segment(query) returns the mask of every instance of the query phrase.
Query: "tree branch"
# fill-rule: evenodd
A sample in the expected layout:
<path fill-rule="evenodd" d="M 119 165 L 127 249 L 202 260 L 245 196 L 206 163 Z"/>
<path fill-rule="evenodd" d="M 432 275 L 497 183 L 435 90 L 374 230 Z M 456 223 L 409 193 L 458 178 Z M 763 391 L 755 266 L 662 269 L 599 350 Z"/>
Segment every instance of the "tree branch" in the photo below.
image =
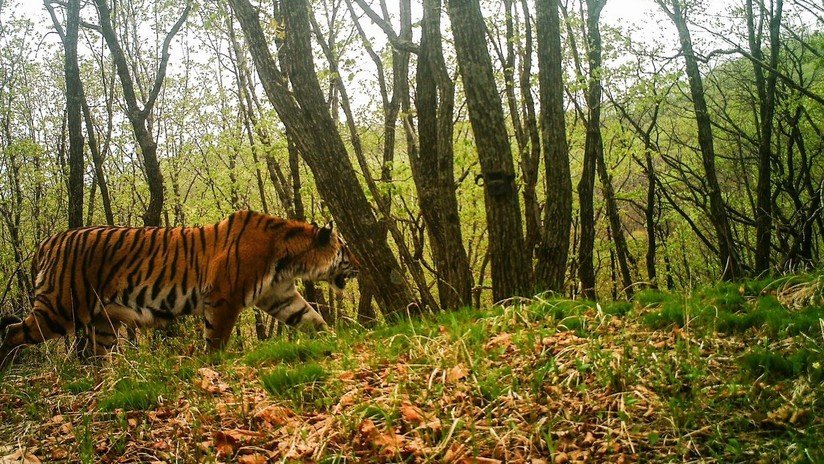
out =
<path fill-rule="evenodd" d="M 147 101 L 146 102 L 142 111 L 143 115 L 148 115 L 151 111 L 162 87 L 165 77 L 168 61 L 170 56 L 169 49 L 171 42 L 174 37 L 178 32 L 186 20 L 191 9 L 191 3 L 187 2 L 186 6 L 180 17 L 166 36 L 164 40 L 162 48 L 161 61 L 155 78 L 154 85 Z"/>
<path fill-rule="evenodd" d="M 402 40 L 394 30 L 391 24 L 384 18 L 379 15 L 367 4 L 365 0 L 354 0 L 359 6 L 375 24 L 383 30 L 391 44 L 394 48 L 416 54 L 419 54 L 419 47 L 410 41 Z"/>

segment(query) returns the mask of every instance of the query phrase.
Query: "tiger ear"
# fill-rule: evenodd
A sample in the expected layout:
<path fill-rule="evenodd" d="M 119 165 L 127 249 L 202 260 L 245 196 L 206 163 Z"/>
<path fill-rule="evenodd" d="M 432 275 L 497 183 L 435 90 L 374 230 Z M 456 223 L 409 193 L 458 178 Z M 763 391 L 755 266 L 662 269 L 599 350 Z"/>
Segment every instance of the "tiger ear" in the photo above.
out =
<path fill-rule="evenodd" d="M 327 245 L 330 241 L 334 226 L 334 222 L 332 220 L 323 227 L 319 229 L 317 236 L 317 240 L 319 245 L 323 246 Z"/>

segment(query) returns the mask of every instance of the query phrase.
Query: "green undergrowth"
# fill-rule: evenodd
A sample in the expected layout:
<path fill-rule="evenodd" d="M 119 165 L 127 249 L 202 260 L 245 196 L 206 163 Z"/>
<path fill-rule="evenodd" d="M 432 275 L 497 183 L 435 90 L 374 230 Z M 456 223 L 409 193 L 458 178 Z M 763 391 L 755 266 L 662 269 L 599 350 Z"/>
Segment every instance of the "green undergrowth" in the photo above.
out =
<path fill-rule="evenodd" d="M 780 302 L 775 294 L 762 291 L 750 293 L 746 284 L 725 283 L 698 291 L 691 295 L 655 290 L 644 290 L 635 296 L 635 302 L 645 310 L 642 316 L 643 321 L 653 329 L 661 329 L 671 326 L 688 327 L 694 330 L 705 330 L 726 333 L 741 333 L 750 329 L 763 330 L 772 337 L 790 336 L 809 333 L 820 330 L 820 321 L 824 316 L 824 302 L 820 301 L 814 304 L 798 309 L 789 308 Z M 768 287 L 762 280 L 756 288 Z"/>
<path fill-rule="evenodd" d="M 167 390 L 166 386 L 162 383 L 158 381 L 137 380 L 125 378 L 116 382 L 112 388 L 99 404 L 99 409 L 104 412 L 110 412 L 118 409 L 131 410 L 145 410 L 153 408 L 158 404 L 159 399 Z"/>
<path fill-rule="evenodd" d="M 330 462 L 357 462 L 385 449 L 367 444 L 379 433 L 406 434 L 406 443 L 427 444 L 429 462 L 441 462 L 460 442 L 472 456 L 493 456 L 490 450 L 526 447 L 534 458 L 550 462 L 571 450 L 591 449 L 593 462 L 617 462 L 622 453 L 637 452 L 639 462 L 707 461 L 712 462 L 824 462 L 824 390 L 824 316 L 820 275 L 717 284 L 691 291 L 640 290 L 631 301 L 577 301 L 544 295 L 508 307 L 473 308 L 407 317 L 371 328 L 347 325 L 317 336 L 293 333 L 256 342 L 249 315 L 240 325 L 248 337 L 235 337 L 226 351 L 207 355 L 199 344 L 196 323 L 183 327 L 184 336 L 165 340 L 143 339 L 136 345 L 124 344 L 109 363 L 84 364 L 62 353 L 57 343 L 37 348 L 4 378 L 0 399 L 15 407 L 0 407 L 0 442 L 21 434 L 36 435 L 34 425 L 72 405 L 80 412 L 74 426 L 80 432 L 76 452 L 92 462 L 101 448 L 94 432 L 116 427 L 108 450 L 128 450 L 129 432 L 144 414 L 189 405 L 190 430 L 174 440 L 196 460 L 216 461 L 215 449 L 203 449 L 219 427 L 257 431 L 261 423 L 252 417 L 261 398 L 313 423 L 334 414 L 334 435 L 343 441 L 326 444 L 311 460 Z M 294 436 L 268 437 L 263 442 L 246 444 L 251 448 L 292 440 Z M 313 429 L 302 424 L 299 434 L 311 434 Z M 399 455 L 388 462 L 410 460 Z M 224 425 L 213 424 L 219 414 Z M 149 425 L 137 425 L 146 434 Z"/>
<path fill-rule="evenodd" d="M 819 343 L 824 335 L 824 286 L 822 274 L 787 276 L 776 279 L 768 278 L 737 283 L 722 283 L 700 289 L 690 294 L 645 289 L 634 297 L 641 311 L 641 320 L 650 328 L 659 330 L 677 327 L 708 336 L 716 333 L 726 335 L 743 335 L 753 342 L 738 359 L 745 378 L 775 381 L 807 375 L 814 382 L 824 378 L 824 351 Z"/>
<path fill-rule="evenodd" d="M 304 362 L 331 355 L 334 345 L 329 340 L 304 340 L 295 341 L 283 340 L 270 340 L 263 342 L 244 356 L 244 360 L 247 364 L 255 366 L 267 364 Z"/>

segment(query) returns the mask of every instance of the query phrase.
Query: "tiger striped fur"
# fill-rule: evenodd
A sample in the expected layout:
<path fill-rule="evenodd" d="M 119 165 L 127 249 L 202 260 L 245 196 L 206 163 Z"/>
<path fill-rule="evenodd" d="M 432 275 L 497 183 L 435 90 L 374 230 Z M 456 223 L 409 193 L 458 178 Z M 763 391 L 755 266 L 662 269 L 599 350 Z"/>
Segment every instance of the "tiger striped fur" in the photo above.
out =
<path fill-rule="evenodd" d="M 167 228 L 154 227 L 138 228 L 102 226 L 68 230 L 46 239 L 38 248 L 32 266 L 35 285 L 33 309 L 24 320 L 8 317 L 0 319 L 0 369 L 6 366 L 18 348 L 69 334 L 77 328 L 87 330 L 94 355 L 106 354 L 115 344 L 119 327 L 126 325 L 141 327 L 159 326 L 176 317 L 191 314 L 202 315 L 205 328 L 205 337 L 209 348 L 216 349 L 225 345 L 241 310 L 253 304 L 288 325 L 318 329 L 327 328 L 324 320 L 296 290 L 295 279 L 325 280 L 340 289 L 357 273 L 355 260 L 346 244 L 330 224 L 321 228 L 304 222 L 287 220 L 251 211 L 240 211 L 211 226 Z"/>

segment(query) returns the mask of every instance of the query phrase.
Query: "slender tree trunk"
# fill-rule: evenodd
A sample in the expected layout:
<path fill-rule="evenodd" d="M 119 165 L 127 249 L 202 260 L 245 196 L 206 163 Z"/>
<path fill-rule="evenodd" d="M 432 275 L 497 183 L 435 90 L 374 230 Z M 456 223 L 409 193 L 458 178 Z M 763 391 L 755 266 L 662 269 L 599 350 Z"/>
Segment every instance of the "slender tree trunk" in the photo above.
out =
<path fill-rule="evenodd" d="M 524 246 L 521 213 L 515 181 L 514 166 L 503 115 L 501 100 L 496 87 L 491 60 L 486 44 L 485 25 L 478 0 L 448 0 L 448 10 L 454 37 L 457 59 L 464 86 L 469 114 L 481 167 L 486 211 L 491 255 L 493 298 L 497 301 L 527 293 L 531 290 L 528 254 Z"/>
<path fill-rule="evenodd" d="M 254 135 L 252 119 L 252 100 L 249 95 L 249 85 L 247 81 L 247 75 L 246 57 L 238 42 L 234 29 L 233 17 L 227 15 L 226 19 L 228 34 L 231 44 L 234 57 L 233 62 L 239 96 L 238 101 L 243 124 L 244 130 L 249 142 L 255 169 L 256 184 L 261 202 L 261 206 L 264 213 L 269 213 L 269 209 L 259 162 L 259 147 Z M 258 334 L 266 332 L 265 327 L 259 330 L 256 325 L 256 330 Z"/>
<path fill-rule="evenodd" d="M 600 120 L 602 88 L 600 79 L 601 65 L 601 55 L 600 14 L 607 0 L 587 0 L 586 24 L 587 30 L 589 76 L 586 97 L 588 111 L 582 176 L 578 186 L 580 209 L 581 236 L 578 260 L 579 272 L 583 297 L 589 299 L 596 299 L 596 279 L 594 267 L 594 244 L 595 240 L 594 207 L 594 185 L 597 160 L 603 157 L 603 143 L 600 130 Z"/>
<path fill-rule="evenodd" d="M 572 220 L 572 188 L 566 131 L 563 97 L 564 91 L 562 63 L 563 51 L 561 47 L 558 0 L 536 1 L 537 14 L 536 19 L 538 42 L 538 61 L 541 110 L 540 114 L 542 146 L 545 165 L 546 199 L 546 209 L 543 234 L 538 254 L 538 262 L 536 270 L 536 280 L 539 288 L 558 292 L 563 291 L 570 243 L 570 232 Z"/>
<path fill-rule="evenodd" d="M 288 154 L 291 183 L 291 190 L 292 205 L 290 218 L 297 220 L 306 221 L 306 217 L 305 208 L 301 191 L 302 185 L 300 170 L 300 156 L 295 145 L 290 143 L 287 148 Z M 304 289 L 302 294 L 307 301 L 317 310 L 321 313 L 325 321 L 331 325 L 335 325 L 337 313 L 327 304 L 322 291 L 318 289 L 314 282 L 308 281 L 303 281 Z"/>
<path fill-rule="evenodd" d="M 620 271 L 623 289 L 627 297 L 631 299 L 633 294 L 633 283 L 629 265 L 630 257 L 617 202 L 616 194 L 613 187 L 611 175 L 607 171 L 603 150 L 598 153 L 597 166 L 597 170 L 603 190 L 612 239 L 615 249 L 615 253 Z"/>
<path fill-rule="evenodd" d="M 82 99 L 82 106 L 88 141 L 88 145 L 91 153 L 95 176 L 94 176 L 96 184 L 100 190 L 101 199 L 106 220 L 107 225 L 114 225 L 114 219 L 110 195 L 103 165 L 104 161 L 94 128 L 93 122 L 91 118 L 91 112 L 84 95 Z"/>
<path fill-rule="evenodd" d="M 392 166 L 394 160 L 397 120 L 401 105 L 405 105 L 407 112 L 409 105 L 408 71 L 410 52 L 406 50 L 392 49 L 392 98 L 389 97 L 381 59 L 374 51 L 368 42 L 368 38 L 358 23 L 351 4 L 351 0 L 347 0 L 347 6 L 357 27 L 365 46 L 377 69 L 379 86 L 383 103 L 384 131 L 383 155 L 380 179 L 383 185 L 388 187 L 392 181 Z M 375 291 L 364 282 L 360 289 L 361 293 L 358 308 L 357 320 L 363 325 L 370 326 L 376 322 L 376 315 L 372 301 Z M 400 2 L 401 24 L 401 36 L 408 40 L 412 33 L 409 15 L 410 7 L 408 0 Z M 391 213 L 392 201 L 391 189 L 387 189 L 382 201 L 388 206 Z M 387 238 L 390 218 L 384 218 L 381 224 L 383 238 Z M 410 151 L 414 149 L 414 141 L 407 137 L 407 145 Z"/>
<path fill-rule="evenodd" d="M 143 217 L 144 226 L 161 226 L 161 216 L 164 199 L 163 179 L 157 155 L 157 144 L 149 128 L 149 119 L 165 79 L 171 41 L 180 29 L 188 16 L 192 4 L 187 3 L 181 15 L 166 36 L 162 45 L 161 57 L 151 91 L 142 108 L 139 107 L 128 62 L 113 27 L 111 12 L 105 0 L 95 0 L 100 20 L 101 32 L 113 57 L 122 88 L 128 116 L 137 142 L 140 148 L 143 165 L 150 194 L 149 203 Z"/>
<path fill-rule="evenodd" d="M 656 182 L 655 175 L 655 169 L 653 163 L 651 150 L 645 147 L 645 155 L 647 182 L 646 207 L 644 211 L 647 239 L 647 248 L 645 257 L 645 261 L 649 285 L 653 288 L 657 288 L 656 252 L 657 250 L 656 229 L 655 224 L 656 221 L 655 208 L 657 198 L 655 187 Z"/>
<path fill-rule="evenodd" d="M 437 304 L 431 294 L 424 276 L 420 263 L 409 250 L 404 237 L 392 218 L 391 211 L 391 206 L 387 201 L 387 197 L 383 195 L 373 177 L 363 149 L 363 145 L 357 127 L 346 88 L 338 70 L 337 61 L 331 47 L 321 41 L 321 48 L 329 62 L 332 79 L 340 99 L 340 106 L 344 113 L 351 140 L 353 151 L 367 186 L 374 199 L 381 218 L 379 225 L 385 226 L 392 235 L 401 257 L 412 277 L 418 289 L 423 304 L 434 310 L 438 309 Z M 313 19 L 310 15 L 316 35 L 320 36 L 320 31 Z M 385 240 L 385 234 L 381 237 Z"/>
<path fill-rule="evenodd" d="M 711 220 L 715 228 L 723 280 L 729 280 L 739 278 L 742 274 L 740 261 L 735 242 L 733 238 L 725 205 L 716 173 L 712 126 L 707 107 L 702 79 L 694 51 L 690 32 L 687 26 L 686 19 L 683 9 L 683 0 L 656 0 L 673 22 L 678 30 L 682 53 L 684 57 L 695 114 L 699 143 L 709 196 Z"/>
<path fill-rule="evenodd" d="M 64 67 L 66 91 L 66 105 L 69 146 L 68 217 L 68 224 L 69 228 L 83 227 L 83 214 L 84 140 L 82 130 L 82 92 L 77 51 L 79 30 L 80 0 L 68 0 L 66 8 L 66 29 L 64 41 Z"/>
<path fill-rule="evenodd" d="M 533 257 L 538 258 L 544 234 L 540 217 L 540 204 L 537 197 L 537 187 L 540 161 L 541 157 L 541 137 L 537 120 L 531 82 L 532 73 L 533 37 L 530 12 L 527 0 L 521 0 L 521 4 L 524 15 L 524 44 L 522 49 L 519 45 L 520 60 L 519 73 L 519 84 L 522 101 L 522 116 L 524 129 L 528 138 L 528 149 L 521 153 L 522 158 L 521 163 L 524 181 L 523 191 L 526 234 L 525 235 L 525 245 L 529 252 L 530 266 Z M 541 263 L 539 260 L 534 273 L 536 284 L 539 289 L 543 286 L 537 275 Z"/>
<path fill-rule="evenodd" d="M 769 271 L 770 265 L 772 219 L 772 196 L 771 173 L 773 118 L 775 111 L 775 95 L 777 77 L 775 73 L 771 73 L 765 78 L 762 65 L 763 57 L 760 41 L 761 31 L 756 32 L 754 21 L 753 0 L 747 0 L 745 4 L 746 8 L 749 44 L 751 53 L 754 58 L 753 64 L 756 84 L 759 100 L 759 114 L 760 118 L 758 156 L 758 174 L 756 215 L 756 242 L 755 273 L 763 273 Z M 769 65 L 772 69 L 777 69 L 780 46 L 780 31 L 783 6 L 783 0 L 775 0 L 773 11 L 766 12 L 769 17 L 770 58 Z M 763 2 L 759 2 L 759 8 L 763 12 L 766 8 Z M 762 13 L 758 17 L 764 17 Z"/>

